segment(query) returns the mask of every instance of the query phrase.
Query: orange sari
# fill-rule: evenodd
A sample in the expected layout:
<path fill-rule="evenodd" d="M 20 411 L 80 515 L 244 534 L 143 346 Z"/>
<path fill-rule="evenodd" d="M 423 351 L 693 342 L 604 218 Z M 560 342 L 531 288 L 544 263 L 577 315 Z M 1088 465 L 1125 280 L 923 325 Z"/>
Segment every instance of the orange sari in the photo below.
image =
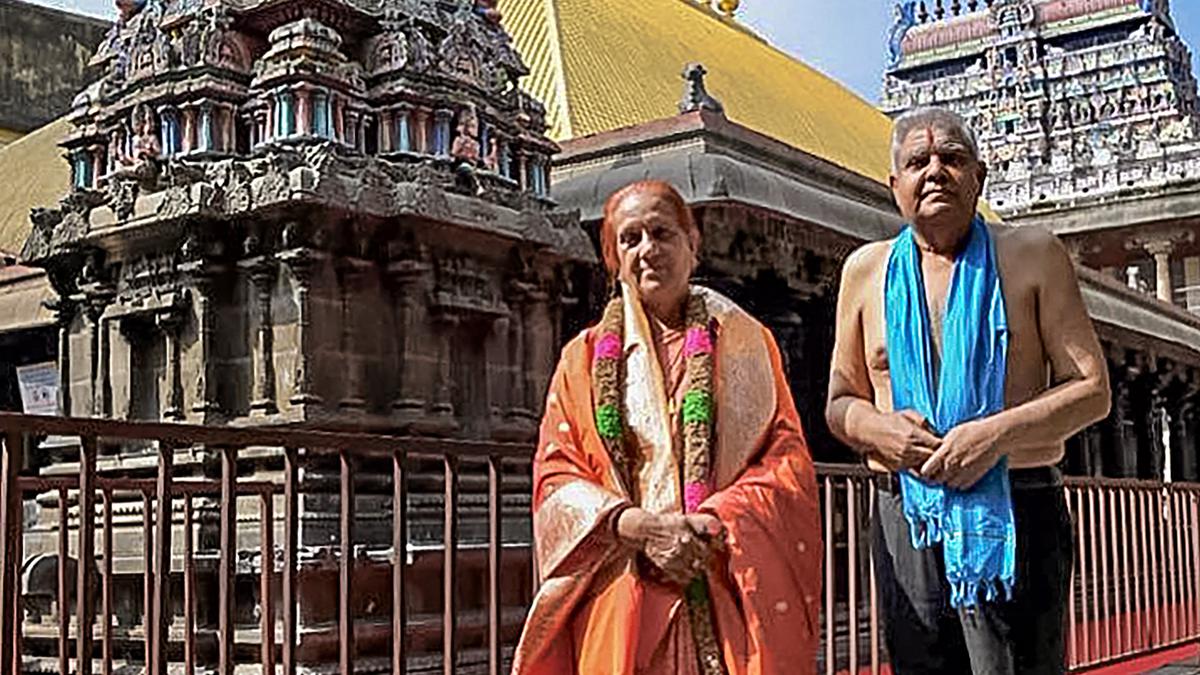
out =
<path fill-rule="evenodd" d="M 729 300 L 709 290 L 695 288 L 705 294 L 709 312 L 717 324 L 715 375 L 716 424 L 713 472 L 716 491 L 701 508 L 719 517 L 728 532 L 728 550 L 706 571 L 718 636 L 729 675 L 770 675 L 814 672 L 821 582 L 821 536 L 815 475 L 776 345 L 768 330 Z M 541 583 L 515 656 L 516 675 L 617 674 L 696 675 L 698 667 L 683 591 L 640 575 L 635 551 L 617 542 L 609 520 L 615 509 L 633 502 L 619 481 L 594 424 L 591 379 L 592 354 L 598 331 L 592 328 L 574 339 L 565 347 L 548 395 L 534 467 L 534 526 Z M 656 513 L 682 513 L 678 440 L 671 419 L 663 373 L 640 302 L 625 291 L 626 425 L 642 451 L 635 477 L 637 506 Z"/>

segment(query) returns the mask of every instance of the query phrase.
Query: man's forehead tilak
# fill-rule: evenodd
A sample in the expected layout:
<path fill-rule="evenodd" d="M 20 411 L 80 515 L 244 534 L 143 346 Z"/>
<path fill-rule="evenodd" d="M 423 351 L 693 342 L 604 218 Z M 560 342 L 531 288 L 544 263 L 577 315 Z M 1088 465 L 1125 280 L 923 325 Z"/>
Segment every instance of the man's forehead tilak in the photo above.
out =
<path fill-rule="evenodd" d="M 902 147 L 906 152 L 902 153 L 910 156 L 917 153 L 933 150 L 964 152 L 968 149 L 968 145 L 957 131 L 936 125 L 929 125 L 922 128 L 915 128 L 910 131 L 903 142 Z"/>

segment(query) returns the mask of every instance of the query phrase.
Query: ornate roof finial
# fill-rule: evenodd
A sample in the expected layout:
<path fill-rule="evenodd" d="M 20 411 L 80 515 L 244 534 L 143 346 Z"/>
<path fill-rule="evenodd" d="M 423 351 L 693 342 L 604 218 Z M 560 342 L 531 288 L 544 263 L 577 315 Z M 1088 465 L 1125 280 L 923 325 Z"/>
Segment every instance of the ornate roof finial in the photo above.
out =
<path fill-rule="evenodd" d="M 724 110 L 721 103 L 707 92 L 704 81 L 704 77 L 707 72 L 702 64 L 695 62 L 686 65 L 682 73 L 685 83 L 684 93 L 679 105 L 679 112 L 683 114 L 703 110 L 723 114 Z"/>
<path fill-rule="evenodd" d="M 740 0 L 718 0 L 718 9 L 728 18 L 732 18 L 734 14 L 738 9 L 740 5 Z"/>

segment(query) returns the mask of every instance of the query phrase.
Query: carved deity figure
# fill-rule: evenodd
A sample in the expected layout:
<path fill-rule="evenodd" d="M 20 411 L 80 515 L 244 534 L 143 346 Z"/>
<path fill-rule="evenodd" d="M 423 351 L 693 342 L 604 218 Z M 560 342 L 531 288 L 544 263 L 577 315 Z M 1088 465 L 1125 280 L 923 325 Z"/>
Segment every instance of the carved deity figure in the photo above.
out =
<path fill-rule="evenodd" d="M 116 0 L 115 4 L 121 23 L 126 23 L 141 11 L 146 4 L 146 0 Z"/>
<path fill-rule="evenodd" d="M 497 7 L 497 0 L 476 0 L 474 10 L 477 14 L 481 16 L 489 23 L 494 26 L 499 26 L 501 21 L 501 15 Z"/>
<path fill-rule="evenodd" d="M 479 131 L 479 125 L 477 115 L 473 107 L 468 106 L 460 114 L 456 137 L 452 145 L 451 153 L 454 157 L 474 164 L 479 161 L 481 151 L 478 139 Z"/>

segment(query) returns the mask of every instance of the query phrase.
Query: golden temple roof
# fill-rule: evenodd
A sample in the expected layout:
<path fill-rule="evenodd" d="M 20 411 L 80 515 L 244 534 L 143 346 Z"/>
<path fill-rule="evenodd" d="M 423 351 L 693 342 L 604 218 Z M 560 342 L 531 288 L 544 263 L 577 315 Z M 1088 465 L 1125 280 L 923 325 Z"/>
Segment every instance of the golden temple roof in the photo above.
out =
<path fill-rule="evenodd" d="M 886 184 L 889 171 L 890 119 L 841 84 L 772 45 L 746 27 L 693 0 L 636 0 L 628 3 L 609 0 L 500 0 L 503 22 L 532 71 L 522 85 L 546 104 L 551 137 L 560 140 L 598 133 L 675 115 L 683 90 L 682 70 L 688 62 L 701 62 L 707 70 L 706 84 L 709 93 L 722 102 L 729 119 L 866 177 Z"/>
<path fill-rule="evenodd" d="M 53 207 L 70 189 L 70 167 L 62 157 L 58 144 L 73 128 L 65 118 L 60 118 L 0 149 L 0 250 L 20 252 L 31 229 L 30 210 L 35 207 Z"/>

